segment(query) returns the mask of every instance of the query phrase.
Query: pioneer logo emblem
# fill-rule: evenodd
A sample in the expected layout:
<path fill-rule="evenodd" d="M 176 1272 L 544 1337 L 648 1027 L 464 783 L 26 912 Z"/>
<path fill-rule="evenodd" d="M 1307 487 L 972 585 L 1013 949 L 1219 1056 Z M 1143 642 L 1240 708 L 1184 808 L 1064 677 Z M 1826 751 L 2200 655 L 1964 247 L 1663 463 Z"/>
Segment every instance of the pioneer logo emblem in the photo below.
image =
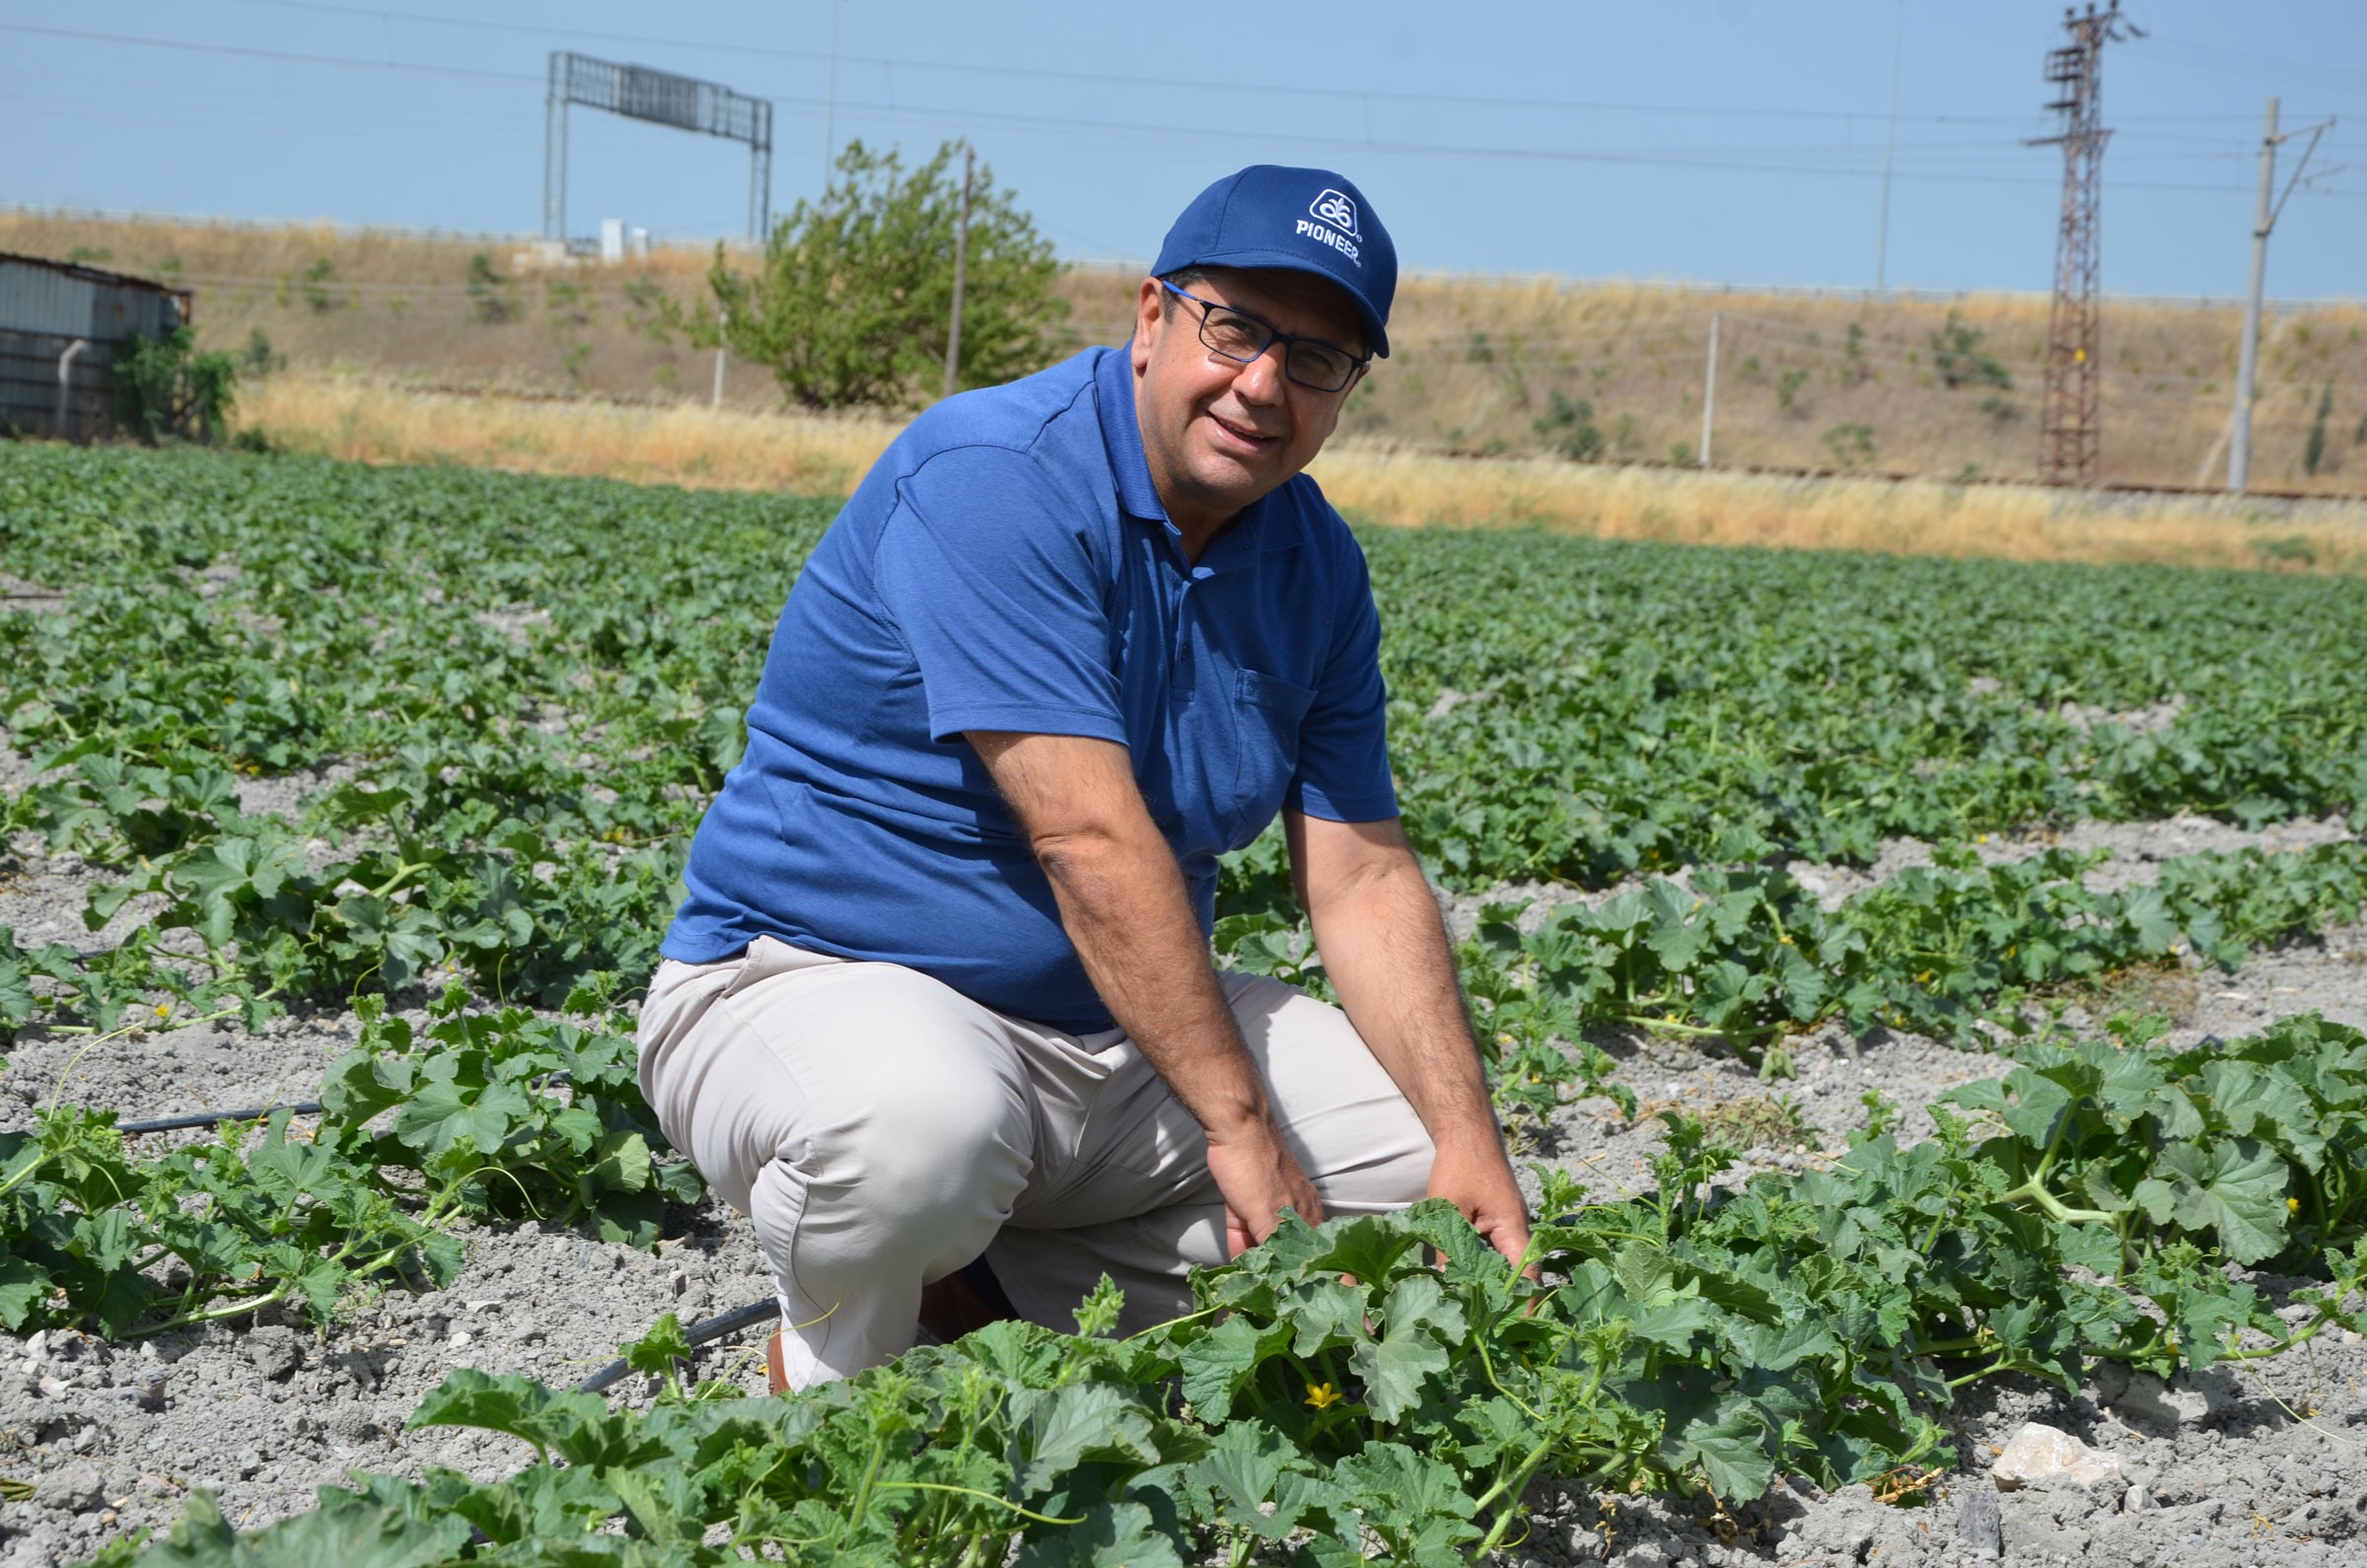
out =
<path fill-rule="evenodd" d="M 1312 217 L 1296 220 L 1295 233 L 1336 249 L 1361 268 L 1357 210 L 1354 202 L 1340 190 L 1326 188 L 1310 206 Z"/>
<path fill-rule="evenodd" d="M 1357 209 L 1352 199 L 1337 189 L 1326 188 L 1311 205 L 1310 211 L 1313 217 L 1340 232 L 1351 241 L 1360 240 Z"/>

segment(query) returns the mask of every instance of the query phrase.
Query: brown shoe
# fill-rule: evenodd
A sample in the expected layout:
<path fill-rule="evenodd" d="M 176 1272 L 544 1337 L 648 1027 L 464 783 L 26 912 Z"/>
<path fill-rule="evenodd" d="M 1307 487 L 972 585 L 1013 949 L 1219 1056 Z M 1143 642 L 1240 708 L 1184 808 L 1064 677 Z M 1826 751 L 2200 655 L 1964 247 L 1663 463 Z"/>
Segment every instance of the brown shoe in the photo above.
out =
<path fill-rule="evenodd" d="M 788 1392 L 788 1385 L 783 1358 L 783 1334 L 777 1330 L 766 1343 L 765 1357 L 769 1388 L 772 1394 L 779 1395 Z"/>

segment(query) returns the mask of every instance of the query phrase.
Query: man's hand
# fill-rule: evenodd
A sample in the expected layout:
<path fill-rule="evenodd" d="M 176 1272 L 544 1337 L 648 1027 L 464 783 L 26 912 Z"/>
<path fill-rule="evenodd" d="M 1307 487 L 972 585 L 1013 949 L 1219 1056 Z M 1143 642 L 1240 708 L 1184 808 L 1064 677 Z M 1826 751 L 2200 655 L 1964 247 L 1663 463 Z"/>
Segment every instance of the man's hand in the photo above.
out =
<path fill-rule="evenodd" d="M 1452 1201 L 1487 1241 L 1518 1269 L 1530 1244 L 1531 1232 L 1525 1197 L 1498 1141 L 1491 1137 L 1483 1148 L 1440 1146 L 1430 1176 L 1429 1195 Z"/>
<path fill-rule="evenodd" d="M 1309 1225 L 1321 1224 L 1325 1217 L 1322 1202 L 1313 1184 L 1271 1124 L 1247 1126 L 1239 1134 L 1209 1134 L 1208 1167 L 1225 1200 L 1227 1257 L 1234 1257 L 1273 1234 L 1282 1208 L 1291 1208 Z"/>

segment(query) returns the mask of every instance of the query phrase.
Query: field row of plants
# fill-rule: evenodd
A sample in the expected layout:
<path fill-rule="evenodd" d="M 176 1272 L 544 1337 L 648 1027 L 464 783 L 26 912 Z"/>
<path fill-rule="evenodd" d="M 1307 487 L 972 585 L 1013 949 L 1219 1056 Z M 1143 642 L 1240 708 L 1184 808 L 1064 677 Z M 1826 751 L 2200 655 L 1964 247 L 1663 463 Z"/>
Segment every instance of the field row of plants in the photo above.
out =
<path fill-rule="evenodd" d="M 2075 854 L 1984 865 L 1972 841 L 2024 824 L 2197 812 L 2248 824 L 2359 811 L 2367 796 L 2367 588 L 2350 582 L 1622 547 L 1533 537 L 1373 534 L 1366 541 L 1386 620 L 1396 752 L 1411 832 L 1441 883 L 1469 893 L 1530 879 L 1623 891 L 1527 922 L 1502 902 L 1460 950 L 1509 1121 L 1540 1120 L 1577 1093 L 1622 1095 L 1589 1031 L 1645 1031 L 1721 1045 L 1781 1076 L 1792 1037 L 1827 1021 L 2012 1046 L 2016 1074 L 1935 1109 L 1939 1138 L 1906 1150 L 1876 1126 L 1831 1173 L 1713 1189 L 1731 1156 L 1674 1112 L 1653 1192 L 1604 1207 L 1549 1176 L 1537 1281 L 1516 1279 L 1445 1214 L 1299 1231 L 1202 1282 L 1204 1313 L 1130 1342 L 1108 1341 L 1109 1302 L 1088 1303 L 1075 1340 L 1009 1326 L 790 1402 L 677 1386 L 644 1417 L 521 1382 L 460 1372 L 418 1417 L 518 1433 L 538 1459 L 505 1482 L 376 1483 L 249 1546 L 199 1510 L 159 1561 L 277 1561 L 367 1538 L 384 1562 L 707 1561 L 763 1538 L 809 1561 L 1118 1563 L 1292 1543 L 1303 1561 L 1446 1561 L 1512 1537 L 1533 1476 L 1756 1495 L 1775 1472 L 1859 1480 L 1940 1461 L 1949 1387 L 1998 1371 L 2072 1381 L 2097 1356 L 2167 1370 L 2320 1332 L 2367 1265 L 2367 1039 L 2304 1019 L 2219 1052 L 2172 1051 L 2131 1020 L 2116 1042 L 2026 1033 L 2032 1002 L 2066 984 L 2187 952 L 2223 964 L 2367 906 L 2367 848 L 2173 860 L 2153 886 L 2100 892 Z M 698 1181 L 663 1145 L 633 1083 L 628 1004 L 672 909 L 689 830 L 729 765 L 777 606 L 830 504 L 204 454 L 0 452 L 0 706 L 32 780 L 7 799 L 7 827 L 89 865 L 92 943 L 0 944 L 0 1024 L 95 1039 L 323 1005 L 361 1011 L 360 1041 L 326 1073 L 322 1109 L 162 1152 L 126 1143 L 108 1107 L 53 1105 L 0 1142 L 0 1325 L 84 1326 L 116 1339 L 292 1306 L 328 1320 L 355 1289 L 442 1284 L 462 1262 L 449 1220 L 559 1222 L 646 1247 Z M 1234 963 L 1324 983 L 1270 836 L 1228 868 L 1216 946 Z M 1829 909 L 1781 867 L 1793 856 L 1863 864 L 1897 833 L 1933 840 L 1936 860 Z M 2325 1278 L 2298 1326 L 2226 1275 L 2231 1262 Z M 665 1376 L 684 1348 L 664 1324 L 634 1354 Z M 434 992 L 424 1025 L 391 1016 Z"/>
<path fill-rule="evenodd" d="M 1582 1206 L 1566 1178 L 1549 1178 L 1525 1279 L 1440 1201 L 1396 1216 L 1297 1225 L 1196 1283 L 1197 1312 L 1123 1341 L 1106 1337 L 1119 1302 L 1109 1282 L 1079 1309 L 1074 1336 L 1010 1321 L 787 1399 L 749 1397 L 734 1382 L 681 1382 L 688 1346 L 671 1314 L 626 1358 L 665 1387 L 646 1414 L 518 1377 L 455 1371 L 411 1419 L 511 1435 L 533 1461 L 491 1483 L 447 1470 L 323 1490 L 322 1507 L 243 1539 L 202 1500 L 162 1543 L 112 1549 L 103 1562 L 264 1565 L 366 1560 L 383 1568 L 452 1562 L 708 1564 L 772 1553 L 801 1564 L 1178 1568 L 1287 1547 L 1302 1568 L 1457 1564 L 1522 1538 L 1525 1489 L 1542 1476 L 1614 1491 L 1650 1486 L 1746 1504 L 1787 1472 L 1826 1486 L 1875 1479 L 1909 1495 L 1956 1458 L 1945 1419 L 1961 1387 L 2009 1371 L 2074 1388 L 2097 1359 L 2158 1371 L 2265 1356 L 2366 1321 L 2367 1242 L 2345 1252 L 2319 1243 L 2359 1233 L 2367 1199 L 2367 1035 L 2303 1018 L 2221 1049 L 2169 1050 L 2148 1038 L 2031 1042 L 2006 1080 L 1969 1086 L 1929 1108 L 1939 1136 L 1912 1148 L 1868 1131 L 1831 1172 L 1711 1188 L 1732 1158 L 1677 1115 L 1649 1196 Z M 2277 1311 L 2225 1264 L 2270 1261 L 2323 1274 Z"/>

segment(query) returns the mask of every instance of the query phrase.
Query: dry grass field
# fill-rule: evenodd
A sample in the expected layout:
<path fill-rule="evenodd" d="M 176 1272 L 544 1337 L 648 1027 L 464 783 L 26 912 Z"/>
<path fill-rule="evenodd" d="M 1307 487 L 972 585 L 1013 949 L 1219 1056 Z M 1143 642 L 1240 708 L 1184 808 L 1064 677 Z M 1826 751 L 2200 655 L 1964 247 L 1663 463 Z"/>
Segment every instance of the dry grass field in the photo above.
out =
<path fill-rule="evenodd" d="M 1524 457 L 1587 451 L 1612 463 L 1690 459 L 1698 439 L 1704 353 L 1711 313 L 1721 317 L 1716 464 L 1851 469 L 1959 480 L 2032 475 L 2046 301 L 2035 296 L 1826 296 L 1565 281 L 1410 277 L 1392 322 L 1399 351 L 1350 399 L 1342 434 L 1413 454 Z M 541 265 L 520 242 L 333 229 L 70 218 L 0 211 L 0 249 L 88 259 L 195 286 L 202 341 L 237 353 L 269 342 L 256 368 L 358 375 L 387 386 L 597 398 L 664 406 L 708 400 L 714 360 L 663 332 L 655 306 L 660 293 L 695 300 L 708 253 L 685 248 L 619 264 Z M 2105 308 L 2105 477 L 2119 484 L 2191 485 L 2220 475 L 2239 320 L 2233 308 L 2110 302 Z M 2278 314 L 2267 336 L 2253 474 L 2256 486 L 2331 494 L 2367 492 L 2367 306 L 2343 305 Z M 1120 270 L 1075 268 L 1064 280 L 1072 343 L 1113 341 L 1124 333 L 1134 277 Z M 778 393 L 759 368 L 727 367 L 725 404 L 751 413 L 778 408 Z M 2313 428 L 2319 429 L 2316 470 L 2305 461 Z"/>
<path fill-rule="evenodd" d="M 1333 442 L 1313 469 L 1330 497 L 1353 517 L 1396 526 L 1531 527 L 1618 538 L 2048 560 L 2151 563 L 2367 573 L 2367 503 L 2332 499 L 2293 502 L 2070 492 L 2012 482 L 1961 483 L 1841 476 L 1809 479 L 1524 458 L 1456 458 L 1351 437 Z M 245 395 L 239 418 L 285 449 L 371 463 L 436 463 L 684 484 L 812 493 L 843 493 L 897 431 L 896 422 L 692 406 L 467 395 L 290 374 L 270 378 Z"/>

